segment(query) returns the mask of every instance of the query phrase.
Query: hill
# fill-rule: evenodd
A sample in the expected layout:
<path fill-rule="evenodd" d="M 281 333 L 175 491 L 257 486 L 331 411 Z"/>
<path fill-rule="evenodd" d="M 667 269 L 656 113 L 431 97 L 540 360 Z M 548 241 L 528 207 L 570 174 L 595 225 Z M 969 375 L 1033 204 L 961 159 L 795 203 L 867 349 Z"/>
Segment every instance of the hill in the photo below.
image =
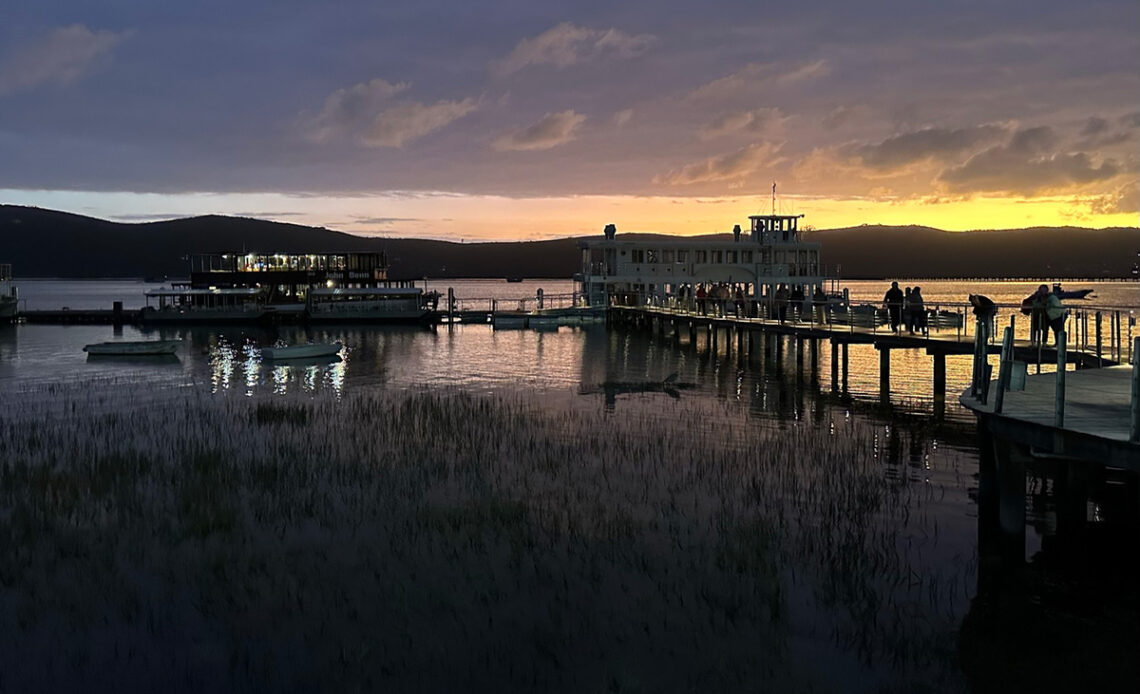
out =
<path fill-rule="evenodd" d="M 569 277 L 579 268 L 578 238 L 534 242 L 460 243 L 433 240 L 367 238 L 321 228 L 238 217 L 206 216 L 147 223 L 120 223 L 38 208 L 0 204 L 0 262 L 11 263 L 16 276 L 85 278 L 163 276 L 180 277 L 188 275 L 187 253 L 245 250 L 272 252 L 387 251 L 394 278 L 444 277 Z M 1140 228 L 1087 229 L 1070 227 L 964 232 L 947 232 L 927 227 L 866 226 L 807 232 L 807 239 L 821 243 L 825 265 L 840 265 L 842 277 L 1128 277 L 1140 247 Z"/>

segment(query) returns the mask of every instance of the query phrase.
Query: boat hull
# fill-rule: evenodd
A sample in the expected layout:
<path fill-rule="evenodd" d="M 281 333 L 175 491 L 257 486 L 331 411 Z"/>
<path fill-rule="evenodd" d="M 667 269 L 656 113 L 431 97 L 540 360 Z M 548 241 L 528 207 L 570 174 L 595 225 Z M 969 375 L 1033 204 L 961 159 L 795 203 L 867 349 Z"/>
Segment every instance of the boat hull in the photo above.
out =
<path fill-rule="evenodd" d="M 132 342 L 124 341 L 99 343 L 87 345 L 82 349 L 90 355 L 105 356 L 147 356 L 172 355 L 176 353 L 180 340 L 158 340 L 156 341 L 144 341 Z"/>
<path fill-rule="evenodd" d="M 158 310 L 151 308 L 144 308 L 140 311 L 139 320 L 144 323 L 157 324 L 189 324 L 256 323 L 265 319 L 268 313 L 264 310 L 238 310 L 234 311 L 194 310 Z"/>
<path fill-rule="evenodd" d="M 262 359 L 278 361 L 283 360 L 330 358 L 338 355 L 342 348 L 341 342 L 329 344 L 296 345 L 281 347 L 266 347 L 261 349 Z"/>

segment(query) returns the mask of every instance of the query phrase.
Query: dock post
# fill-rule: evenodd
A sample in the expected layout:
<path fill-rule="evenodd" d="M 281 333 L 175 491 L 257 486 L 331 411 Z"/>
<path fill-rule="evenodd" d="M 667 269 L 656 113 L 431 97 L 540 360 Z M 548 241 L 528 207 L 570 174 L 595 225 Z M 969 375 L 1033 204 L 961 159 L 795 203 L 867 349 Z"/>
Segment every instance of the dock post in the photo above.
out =
<path fill-rule="evenodd" d="M 848 391 L 849 358 L 849 343 L 842 343 L 842 362 L 841 366 L 842 372 L 842 390 L 845 395 Z"/>
<path fill-rule="evenodd" d="M 937 352 L 933 354 L 933 394 L 935 399 L 945 398 L 946 382 L 946 354 L 943 352 Z"/>
<path fill-rule="evenodd" d="M 1129 440 L 1132 442 L 1140 442 L 1140 359 L 1134 359 L 1132 367 L 1131 400 L 1131 423 Z M 1133 355 L 1140 351 L 1140 337 L 1134 338 L 1132 347 Z"/>
<path fill-rule="evenodd" d="M 1066 549 L 1070 549 L 1079 541 L 1087 522 L 1088 483 L 1090 463 L 1074 459 L 1064 459 L 1059 461 L 1057 477 L 1058 486 L 1056 503 L 1057 535 L 1066 542 Z"/>
<path fill-rule="evenodd" d="M 1064 425 L 1065 391 L 1067 338 L 1066 331 L 1062 330 L 1057 334 L 1057 368 L 1055 392 L 1055 426 L 1061 429 Z"/>
<path fill-rule="evenodd" d="M 1005 392 L 1010 380 L 1012 365 L 1013 339 L 1013 327 L 1011 318 L 1011 325 L 1004 330 L 1001 353 L 999 364 L 998 386 L 993 408 L 994 414 L 1000 414 L 1003 408 Z"/>
<path fill-rule="evenodd" d="M 450 287 L 448 289 L 448 310 L 449 324 L 454 324 L 455 309 L 456 305 L 454 288 Z"/>
<path fill-rule="evenodd" d="M 883 347 L 879 349 L 880 357 L 880 364 L 879 368 L 880 384 L 880 399 L 884 401 L 889 401 L 890 393 L 890 347 Z"/>
<path fill-rule="evenodd" d="M 833 338 L 831 341 L 831 388 L 832 392 L 837 392 L 839 387 L 839 345 Z"/>
<path fill-rule="evenodd" d="M 998 522 L 1001 532 L 1002 557 L 1006 560 L 1011 560 L 1018 564 L 1025 561 L 1025 516 L 1026 512 L 1025 475 L 1025 460 L 1015 451 L 1012 443 L 995 440 L 995 449 L 999 490 L 999 509 Z"/>
<path fill-rule="evenodd" d="M 1097 310 L 1095 317 L 1095 330 L 1096 352 L 1098 363 L 1098 368 L 1103 367 L 1102 342 L 1102 313 Z"/>

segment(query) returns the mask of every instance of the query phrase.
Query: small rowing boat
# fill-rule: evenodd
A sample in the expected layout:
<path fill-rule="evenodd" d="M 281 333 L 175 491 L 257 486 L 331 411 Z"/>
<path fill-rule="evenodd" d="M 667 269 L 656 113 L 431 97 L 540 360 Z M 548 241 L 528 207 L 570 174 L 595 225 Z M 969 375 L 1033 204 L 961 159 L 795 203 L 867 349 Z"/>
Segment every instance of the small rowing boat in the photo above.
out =
<path fill-rule="evenodd" d="M 339 342 L 325 343 L 286 346 L 278 347 L 263 347 L 260 351 L 262 358 L 268 360 L 309 359 L 336 356 L 341 350 L 343 345 Z"/>
<path fill-rule="evenodd" d="M 149 341 L 120 341 L 97 343 L 84 346 L 83 350 L 90 355 L 138 356 L 155 355 L 174 355 L 181 340 L 151 340 Z"/>

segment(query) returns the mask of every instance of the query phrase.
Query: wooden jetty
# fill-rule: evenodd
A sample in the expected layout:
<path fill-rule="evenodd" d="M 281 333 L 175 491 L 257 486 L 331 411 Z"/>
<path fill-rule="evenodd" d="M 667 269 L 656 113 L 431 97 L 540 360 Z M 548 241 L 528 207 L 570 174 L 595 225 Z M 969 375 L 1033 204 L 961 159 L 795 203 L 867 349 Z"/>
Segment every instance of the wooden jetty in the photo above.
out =
<path fill-rule="evenodd" d="M 833 390 L 847 380 L 848 349 L 851 344 L 871 344 L 879 353 L 880 398 L 888 400 L 891 389 L 890 354 L 894 349 L 922 350 L 933 358 L 931 390 L 936 403 L 946 396 L 946 357 L 950 355 L 998 355 L 1003 346 L 989 339 L 990 328 L 971 325 L 964 305 L 956 305 L 960 319 L 950 324 L 936 326 L 911 334 L 878 325 L 874 317 L 863 325 L 850 309 L 837 311 L 832 309 L 806 310 L 783 321 L 770 317 L 764 306 L 748 306 L 734 312 L 731 306 L 707 306 L 701 311 L 691 302 L 639 303 L 631 305 L 611 305 L 607 314 L 608 320 L 651 331 L 661 337 L 694 344 L 701 332 L 714 347 L 723 341 L 729 350 L 742 348 L 753 333 L 790 336 L 795 339 L 797 352 L 802 351 L 804 342 L 809 342 L 813 351 L 822 340 L 830 341 Z M 1122 319 L 1116 310 L 1106 322 L 1098 311 L 1073 316 L 1073 323 L 1082 339 L 1080 348 L 1065 351 L 1066 360 L 1080 368 L 1114 365 L 1132 357 L 1131 322 Z M 1039 366 L 1057 361 L 1059 350 L 1022 339 L 1012 341 L 1011 353 L 1017 362 Z"/>

